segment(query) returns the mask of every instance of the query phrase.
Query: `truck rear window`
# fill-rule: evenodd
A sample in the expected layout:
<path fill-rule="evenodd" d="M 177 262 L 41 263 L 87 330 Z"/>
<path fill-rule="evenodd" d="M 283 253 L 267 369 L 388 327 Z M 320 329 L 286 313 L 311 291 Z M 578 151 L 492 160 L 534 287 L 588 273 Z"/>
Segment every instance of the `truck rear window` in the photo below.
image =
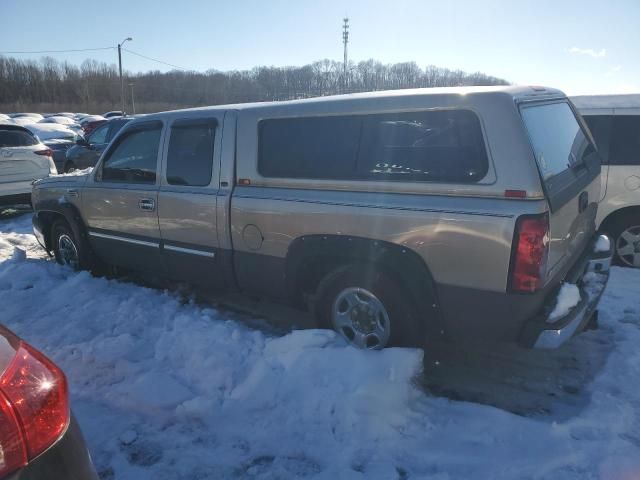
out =
<path fill-rule="evenodd" d="M 535 155 L 536 162 L 542 179 L 553 207 L 559 207 L 571 198 L 600 173 L 600 158 L 590 140 L 581 127 L 567 102 L 553 103 L 521 107 L 521 112 Z"/>
<path fill-rule="evenodd" d="M 473 112 L 466 110 L 433 110 L 408 112 L 274 119 L 260 121 L 258 170 L 264 177 L 353 180 L 473 183 L 481 180 L 488 172 L 488 159 L 479 119 Z"/>

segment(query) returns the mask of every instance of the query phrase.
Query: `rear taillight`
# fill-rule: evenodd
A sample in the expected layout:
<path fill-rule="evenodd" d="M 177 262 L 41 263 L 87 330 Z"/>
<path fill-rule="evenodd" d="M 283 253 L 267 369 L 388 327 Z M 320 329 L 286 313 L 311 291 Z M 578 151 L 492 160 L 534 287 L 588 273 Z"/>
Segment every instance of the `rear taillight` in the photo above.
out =
<path fill-rule="evenodd" d="M 0 478 L 21 467 L 51 446 L 64 432 L 69 422 L 68 390 L 65 376 L 61 370 L 43 355 L 24 342 L 19 342 L 16 355 L 0 378 Z"/>
<path fill-rule="evenodd" d="M 43 156 L 53 157 L 53 151 L 50 149 L 46 149 L 42 150 L 34 151 L 35 154 Z"/>
<path fill-rule="evenodd" d="M 511 269 L 510 286 L 510 291 L 530 293 L 543 288 L 546 275 L 549 243 L 549 222 L 548 213 L 540 215 L 527 215 L 519 217 L 516 223 Z"/>

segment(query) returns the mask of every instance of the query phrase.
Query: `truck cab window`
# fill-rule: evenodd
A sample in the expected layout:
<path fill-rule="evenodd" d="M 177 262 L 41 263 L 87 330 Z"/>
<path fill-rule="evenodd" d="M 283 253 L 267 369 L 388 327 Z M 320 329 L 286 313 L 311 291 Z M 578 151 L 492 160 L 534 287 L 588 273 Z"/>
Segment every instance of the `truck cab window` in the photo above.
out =
<path fill-rule="evenodd" d="M 213 156 L 215 133 L 215 122 L 209 119 L 208 121 L 176 122 L 172 125 L 167 158 L 167 182 L 171 185 L 196 186 L 207 186 L 211 182 L 213 163 Z"/>

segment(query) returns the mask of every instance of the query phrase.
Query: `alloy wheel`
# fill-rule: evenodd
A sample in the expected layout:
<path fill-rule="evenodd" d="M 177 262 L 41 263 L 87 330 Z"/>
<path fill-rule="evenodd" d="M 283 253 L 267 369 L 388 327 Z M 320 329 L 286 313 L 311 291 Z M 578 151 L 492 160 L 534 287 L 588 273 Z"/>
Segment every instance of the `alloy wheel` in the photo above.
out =
<path fill-rule="evenodd" d="M 390 336 L 390 322 L 388 313 L 382 302 L 371 292 L 365 289 L 356 287 L 351 287 L 343 290 L 338 294 L 333 304 L 332 313 L 332 321 L 334 329 L 342 335 L 345 339 L 358 348 L 367 349 L 382 349 L 388 344 Z"/>
<path fill-rule="evenodd" d="M 640 225 L 631 226 L 624 230 L 618 237 L 616 241 L 616 252 L 619 258 L 625 265 L 636 268 L 640 268 Z"/>
<path fill-rule="evenodd" d="M 65 234 L 61 234 L 58 238 L 58 248 L 60 259 L 64 265 L 68 265 L 74 269 L 79 269 L 79 256 L 78 251 L 75 244 L 73 240 L 69 235 Z"/>

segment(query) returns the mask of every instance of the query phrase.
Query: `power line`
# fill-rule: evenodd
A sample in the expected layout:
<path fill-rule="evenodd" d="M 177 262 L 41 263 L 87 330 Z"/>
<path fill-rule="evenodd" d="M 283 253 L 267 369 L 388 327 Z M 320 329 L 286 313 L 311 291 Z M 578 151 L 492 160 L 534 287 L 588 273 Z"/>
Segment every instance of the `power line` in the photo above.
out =
<path fill-rule="evenodd" d="M 122 48 L 122 50 L 124 50 L 134 55 L 162 64 L 181 70 L 187 71 L 188 69 L 175 65 L 166 62 L 153 58 L 143 55 L 128 49 Z"/>
<path fill-rule="evenodd" d="M 102 47 L 98 48 L 77 49 L 61 50 L 52 50 L 30 51 L 1 51 L 0 54 L 33 54 L 56 53 L 65 53 L 78 52 L 93 51 L 114 49 L 116 47 Z"/>

